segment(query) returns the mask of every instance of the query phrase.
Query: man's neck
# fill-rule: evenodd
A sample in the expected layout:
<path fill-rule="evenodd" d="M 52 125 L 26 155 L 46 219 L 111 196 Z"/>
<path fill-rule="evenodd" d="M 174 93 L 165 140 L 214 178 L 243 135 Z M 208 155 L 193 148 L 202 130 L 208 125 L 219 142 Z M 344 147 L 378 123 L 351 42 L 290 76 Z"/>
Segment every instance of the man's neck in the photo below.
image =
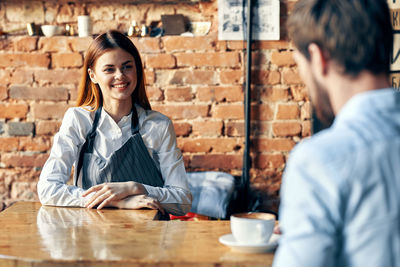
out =
<path fill-rule="evenodd" d="M 356 77 L 345 76 L 336 72 L 337 73 L 332 74 L 328 82 L 329 85 L 328 88 L 332 106 L 335 115 L 338 114 L 341 109 L 350 98 L 357 94 L 373 90 L 376 90 L 390 87 L 388 76 L 385 74 L 376 75 L 371 73 L 372 72 L 363 71 Z"/>

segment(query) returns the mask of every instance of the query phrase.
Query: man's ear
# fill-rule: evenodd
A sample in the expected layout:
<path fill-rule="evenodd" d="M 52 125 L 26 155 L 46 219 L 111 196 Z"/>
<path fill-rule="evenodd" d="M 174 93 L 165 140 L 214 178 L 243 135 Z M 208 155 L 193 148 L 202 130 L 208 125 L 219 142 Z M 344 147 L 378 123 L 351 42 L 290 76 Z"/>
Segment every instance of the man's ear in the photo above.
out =
<path fill-rule="evenodd" d="M 308 47 L 308 51 L 310 55 L 311 68 L 313 68 L 314 73 L 318 75 L 324 76 L 327 74 L 328 68 L 328 63 L 327 58 L 324 54 L 320 47 L 316 44 L 315 43 L 311 43 Z"/>
<path fill-rule="evenodd" d="M 95 74 L 92 69 L 88 68 L 88 73 L 89 77 L 94 84 L 97 84 L 97 80 L 96 79 Z"/>

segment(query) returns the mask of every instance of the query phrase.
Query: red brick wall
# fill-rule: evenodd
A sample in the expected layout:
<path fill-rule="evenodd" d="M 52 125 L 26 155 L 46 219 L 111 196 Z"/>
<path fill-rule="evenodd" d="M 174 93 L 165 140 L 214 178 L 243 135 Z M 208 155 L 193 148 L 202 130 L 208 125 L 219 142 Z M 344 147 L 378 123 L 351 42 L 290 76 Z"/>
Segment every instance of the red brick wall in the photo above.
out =
<path fill-rule="evenodd" d="M 123 31 L 135 15 L 147 21 L 162 14 L 180 13 L 195 21 L 212 21 L 212 27 L 209 35 L 201 37 L 166 36 L 159 38 L 133 38 L 144 60 L 148 94 L 153 108 L 167 115 L 173 120 L 178 139 L 178 144 L 183 153 L 188 171 L 207 170 L 221 170 L 240 177 L 244 147 L 244 121 L 243 92 L 245 76 L 245 43 L 241 41 L 219 41 L 217 37 L 217 0 L 177 5 L 169 4 L 143 4 L 133 7 L 127 4 L 99 5 L 88 3 L 87 7 L 94 21 L 95 33 L 115 27 Z M 74 104 L 77 88 L 80 78 L 83 56 L 91 38 L 67 37 L 63 36 L 49 37 L 5 36 L 0 39 L 0 200 L 8 204 L 16 200 L 37 200 L 36 185 L 41 168 L 48 155 L 53 136 L 57 131 L 66 109 Z M 291 44 L 287 42 L 283 23 L 295 1 L 281 1 L 282 40 L 257 42 L 253 45 L 252 126 L 252 145 L 251 154 L 253 162 L 251 186 L 263 194 L 266 207 L 276 209 L 281 175 L 288 153 L 297 142 L 310 134 L 310 107 L 306 90 L 302 84 L 292 59 Z M 74 21 L 81 7 L 78 3 L 36 2 L 32 4 L 38 18 L 43 15 L 43 22 L 55 22 L 60 23 Z M 0 26 L 9 27 L 26 23 L 22 19 L 10 19 L 12 14 L 25 13 L 20 5 L 8 1 L 1 3 Z M 37 11 L 38 6 L 47 7 Z M 45 12 L 54 12 L 53 17 Z M 148 10 L 141 13 L 137 10 Z"/>

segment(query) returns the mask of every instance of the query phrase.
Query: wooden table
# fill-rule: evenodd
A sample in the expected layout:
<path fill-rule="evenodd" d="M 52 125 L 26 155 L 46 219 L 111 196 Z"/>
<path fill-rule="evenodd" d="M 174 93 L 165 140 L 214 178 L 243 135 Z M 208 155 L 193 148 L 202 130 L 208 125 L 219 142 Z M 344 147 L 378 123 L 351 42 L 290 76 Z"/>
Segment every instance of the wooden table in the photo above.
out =
<path fill-rule="evenodd" d="M 156 211 L 150 210 L 127 210 L 105 209 L 100 211 L 77 208 L 45 207 L 35 202 L 19 202 L 0 213 L 0 266 L 172 266 L 271 266 L 273 258 L 273 253 L 256 254 L 249 254 L 233 251 L 229 248 L 219 243 L 218 238 L 222 235 L 230 233 L 229 221 L 156 221 Z"/>

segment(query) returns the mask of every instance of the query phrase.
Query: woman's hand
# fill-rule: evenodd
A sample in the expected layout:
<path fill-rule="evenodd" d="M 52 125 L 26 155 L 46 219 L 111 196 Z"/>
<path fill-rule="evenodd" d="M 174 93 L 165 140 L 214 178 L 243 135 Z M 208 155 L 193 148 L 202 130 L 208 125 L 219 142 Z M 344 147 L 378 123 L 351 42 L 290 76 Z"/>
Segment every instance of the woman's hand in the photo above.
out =
<path fill-rule="evenodd" d="M 97 209 L 100 209 L 106 206 L 116 206 L 117 202 L 127 197 L 132 195 L 136 195 L 147 194 L 146 190 L 142 184 L 130 181 L 132 182 L 127 182 L 105 183 L 96 185 L 88 189 L 82 196 L 84 197 L 89 195 L 90 193 L 95 192 L 95 194 L 86 202 L 85 207 L 90 208 L 97 206 Z"/>
<path fill-rule="evenodd" d="M 165 212 L 159 201 L 146 195 L 135 195 L 123 199 L 115 203 L 116 207 L 123 209 L 135 209 L 146 208 L 155 209 L 159 210 L 162 214 L 165 214 Z"/>

